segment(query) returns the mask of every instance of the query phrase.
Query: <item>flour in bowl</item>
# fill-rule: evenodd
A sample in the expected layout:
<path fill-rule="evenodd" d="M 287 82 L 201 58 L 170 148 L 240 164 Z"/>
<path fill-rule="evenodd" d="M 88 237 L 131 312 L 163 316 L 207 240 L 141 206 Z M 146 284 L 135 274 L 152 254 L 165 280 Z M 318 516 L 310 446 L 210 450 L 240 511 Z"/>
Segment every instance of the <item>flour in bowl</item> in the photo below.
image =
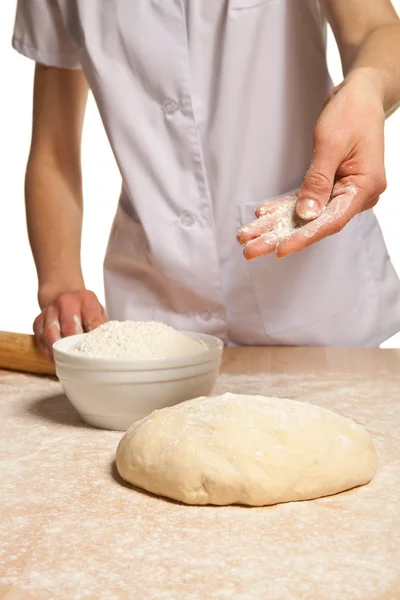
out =
<path fill-rule="evenodd" d="M 89 333 L 73 347 L 72 352 L 92 357 L 131 359 L 142 358 L 166 358 L 197 354 L 207 349 L 206 343 L 196 341 L 171 327 L 159 322 L 109 321 Z"/>

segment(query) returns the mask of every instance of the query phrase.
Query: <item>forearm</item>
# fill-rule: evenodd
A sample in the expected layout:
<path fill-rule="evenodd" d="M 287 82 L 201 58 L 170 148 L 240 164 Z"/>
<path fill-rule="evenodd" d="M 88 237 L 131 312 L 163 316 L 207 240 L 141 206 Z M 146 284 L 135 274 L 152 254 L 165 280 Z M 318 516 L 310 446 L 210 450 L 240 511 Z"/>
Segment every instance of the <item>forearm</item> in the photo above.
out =
<path fill-rule="evenodd" d="M 68 176 L 52 160 L 47 161 L 39 156 L 31 156 L 28 162 L 26 177 L 26 209 L 29 238 L 37 270 L 39 286 L 39 302 L 42 307 L 59 295 L 60 293 L 82 289 L 84 285 L 80 261 L 80 254 L 82 219 L 82 195 L 80 177 L 80 173 Z"/>
<path fill-rule="evenodd" d="M 381 98 L 385 113 L 388 117 L 400 105 L 400 24 L 395 24 L 383 26 L 373 31 L 369 34 L 361 45 L 352 63 L 344 57 L 344 64 L 349 63 L 347 76 L 351 76 L 355 71 L 361 70 L 370 75 L 375 82 L 376 88 Z"/>
<path fill-rule="evenodd" d="M 320 0 L 323 9 L 333 30 L 337 42 L 341 57 L 345 81 L 354 79 L 354 75 L 359 73 L 361 77 L 367 76 L 381 102 L 386 115 L 390 114 L 399 106 L 400 96 L 400 22 L 390 0 Z"/>
<path fill-rule="evenodd" d="M 88 91 L 88 87 L 83 71 L 60 69 L 36 65 L 35 76 L 31 146 L 26 175 L 26 211 L 29 237 L 37 269 L 39 284 L 39 302 L 42 307 L 53 300 L 62 293 L 80 290 L 84 287 L 80 261 L 80 251 L 82 220 L 82 195 L 80 150 L 83 122 Z"/>

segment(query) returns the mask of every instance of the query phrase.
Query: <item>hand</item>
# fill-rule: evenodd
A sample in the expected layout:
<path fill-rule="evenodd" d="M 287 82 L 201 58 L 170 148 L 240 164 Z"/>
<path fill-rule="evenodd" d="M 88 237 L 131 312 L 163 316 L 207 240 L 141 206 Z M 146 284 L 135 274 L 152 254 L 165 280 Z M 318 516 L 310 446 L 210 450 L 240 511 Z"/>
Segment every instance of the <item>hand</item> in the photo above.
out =
<path fill-rule="evenodd" d="M 39 316 L 35 319 L 33 327 L 35 335 L 38 345 L 48 360 L 53 363 L 52 345 L 61 338 L 81 333 L 90 331 L 107 321 L 103 308 L 94 293 L 84 289 L 76 292 L 69 292 L 59 295 L 52 301 L 45 305 Z"/>
<path fill-rule="evenodd" d="M 360 69 L 349 75 L 347 79 L 331 93 L 314 130 L 312 163 L 298 192 L 294 216 L 301 217 L 295 228 L 285 229 L 280 225 L 279 218 L 287 210 L 288 198 L 261 205 L 256 212 L 258 220 L 240 229 L 238 235 L 239 242 L 245 244 L 244 255 L 248 259 L 275 252 L 278 257 L 283 257 L 303 249 L 328 236 L 338 232 L 357 214 L 373 207 L 386 187 L 384 163 L 384 111 L 378 85 L 372 70 Z M 286 210 L 282 202 L 286 203 Z"/>

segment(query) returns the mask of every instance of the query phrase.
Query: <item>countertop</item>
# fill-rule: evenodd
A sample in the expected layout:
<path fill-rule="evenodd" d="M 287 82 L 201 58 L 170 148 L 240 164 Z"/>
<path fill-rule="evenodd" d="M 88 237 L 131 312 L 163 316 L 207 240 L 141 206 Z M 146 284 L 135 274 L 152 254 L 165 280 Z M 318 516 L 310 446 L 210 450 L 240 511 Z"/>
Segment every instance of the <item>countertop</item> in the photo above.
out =
<path fill-rule="evenodd" d="M 379 471 L 369 485 L 323 499 L 262 508 L 185 506 L 134 490 L 122 482 L 115 469 L 114 456 L 121 433 L 94 429 L 83 424 L 55 380 L 1 371 L 0 375 L 0 600 L 85 599 L 234 600 L 400 600 L 400 351 L 375 349 L 276 348 L 229 348 L 224 351 L 223 367 L 215 390 L 266 394 L 311 401 L 355 420 L 372 433 L 379 458 Z"/>

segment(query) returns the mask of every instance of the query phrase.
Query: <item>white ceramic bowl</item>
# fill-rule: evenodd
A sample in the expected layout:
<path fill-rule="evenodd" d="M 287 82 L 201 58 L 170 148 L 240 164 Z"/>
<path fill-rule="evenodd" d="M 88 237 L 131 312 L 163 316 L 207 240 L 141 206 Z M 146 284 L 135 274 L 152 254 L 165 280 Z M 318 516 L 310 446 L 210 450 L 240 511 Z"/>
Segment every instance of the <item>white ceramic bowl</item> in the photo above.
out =
<path fill-rule="evenodd" d="M 191 339 L 204 341 L 208 349 L 198 354 L 171 358 L 135 359 L 130 360 L 90 357 L 69 351 L 85 334 L 77 335 L 64 338 L 55 343 L 53 347 L 57 375 L 68 398 L 79 413 L 83 421 L 95 427 L 124 431 L 135 421 L 145 417 L 153 411 L 210 393 L 217 379 L 223 348 L 223 342 L 215 337 L 199 333 L 185 332 Z"/>

